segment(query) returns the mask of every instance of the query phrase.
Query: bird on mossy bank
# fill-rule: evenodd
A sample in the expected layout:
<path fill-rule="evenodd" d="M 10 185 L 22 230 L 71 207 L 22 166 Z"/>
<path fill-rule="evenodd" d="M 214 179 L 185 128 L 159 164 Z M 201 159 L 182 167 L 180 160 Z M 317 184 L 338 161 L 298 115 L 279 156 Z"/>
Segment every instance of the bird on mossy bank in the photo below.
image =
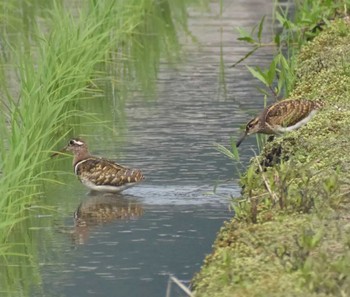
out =
<path fill-rule="evenodd" d="M 294 99 L 289 100 L 285 100 L 277 102 L 267 107 L 258 115 L 253 119 L 247 123 L 244 133 L 236 142 L 236 147 L 239 147 L 245 138 L 250 135 L 256 133 L 275 135 L 286 133 L 297 129 L 309 122 L 313 117 L 324 105 L 323 101 L 316 100 L 314 101 L 302 99 Z"/>
<path fill-rule="evenodd" d="M 74 153 L 73 164 L 74 172 L 85 186 L 94 191 L 109 193 L 117 193 L 135 185 L 144 180 L 144 177 L 140 169 L 131 169 L 118 164 L 111 160 L 106 159 L 93 156 L 89 153 L 87 145 L 84 141 L 78 138 L 74 138 L 69 141 L 68 145 L 60 151 L 70 151 Z M 58 155 L 58 153 L 54 153 L 52 157 Z"/>

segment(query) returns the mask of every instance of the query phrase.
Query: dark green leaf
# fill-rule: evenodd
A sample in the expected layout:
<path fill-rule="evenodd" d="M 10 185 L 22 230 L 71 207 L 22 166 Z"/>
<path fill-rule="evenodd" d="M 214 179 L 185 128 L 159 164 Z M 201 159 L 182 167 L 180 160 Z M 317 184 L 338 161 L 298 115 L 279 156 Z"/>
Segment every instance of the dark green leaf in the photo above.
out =
<path fill-rule="evenodd" d="M 237 38 L 237 40 L 249 42 L 247 43 L 255 43 L 255 40 L 250 37 L 246 36 L 247 37 L 241 37 Z"/>
<path fill-rule="evenodd" d="M 263 28 L 263 24 L 265 19 L 265 17 L 264 15 L 259 24 L 258 34 L 257 36 L 258 38 L 260 44 L 261 42 L 261 37 Z"/>
<path fill-rule="evenodd" d="M 233 64 L 231 67 L 234 67 L 246 59 L 256 51 L 259 47 L 257 45 L 254 49 L 249 52 L 242 58 Z"/>
<path fill-rule="evenodd" d="M 266 79 L 269 87 L 270 86 L 274 83 L 273 82 L 275 77 L 276 71 L 276 63 L 275 58 L 271 63 L 269 69 L 266 74 Z"/>
<path fill-rule="evenodd" d="M 247 66 L 246 66 L 252 75 L 263 83 L 267 86 L 269 86 L 266 75 L 257 67 L 255 69 L 251 67 Z"/>

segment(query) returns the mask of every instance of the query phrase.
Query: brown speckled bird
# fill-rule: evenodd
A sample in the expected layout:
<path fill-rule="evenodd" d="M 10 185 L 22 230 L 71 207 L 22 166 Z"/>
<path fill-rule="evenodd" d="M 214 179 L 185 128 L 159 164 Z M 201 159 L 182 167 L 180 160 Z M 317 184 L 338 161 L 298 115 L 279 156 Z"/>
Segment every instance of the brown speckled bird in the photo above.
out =
<path fill-rule="evenodd" d="M 78 138 L 73 138 L 63 150 L 66 151 L 70 151 L 74 153 L 73 164 L 74 172 L 85 186 L 94 191 L 113 193 L 120 192 L 144 180 L 144 177 L 140 169 L 132 169 L 124 167 L 110 160 L 93 156 L 89 153 L 87 145 L 84 141 Z"/>
<path fill-rule="evenodd" d="M 317 113 L 317 111 L 323 107 L 324 103 L 320 101 L 314 101 L 300 99 L 286 100 L 277 102 L 265 108 L 260 114 L 246 124 L 245 133 L 240 137 L 236 143 L 237 148 L 247 136 L 255 133 L 272 134 L 281 134 L 298 129 L 305 124 L 310 121 L 313 116 Z"/>

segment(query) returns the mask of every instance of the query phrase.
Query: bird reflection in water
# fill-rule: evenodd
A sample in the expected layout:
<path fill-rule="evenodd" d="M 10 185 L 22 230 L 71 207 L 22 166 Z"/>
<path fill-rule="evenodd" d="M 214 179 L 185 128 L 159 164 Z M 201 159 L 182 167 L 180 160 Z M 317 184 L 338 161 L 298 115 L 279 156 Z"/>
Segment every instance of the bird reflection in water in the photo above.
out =
<path fill-rule="evenodd" d="M 119 220 L 128 220 L 137 219 L 143 215 L 143 208 L 141 204 L 137 203 L 134 196 L 122 194 L 114 195 L 99 194 L 95 196 L 92 196 L 80 203 L 80 204 L 74 214 L 74 232 L 72 232 L 72 238 L 75 244 L 84 244 L 89 238 L 91 230 L 99 226 L 112 223 Z"/>

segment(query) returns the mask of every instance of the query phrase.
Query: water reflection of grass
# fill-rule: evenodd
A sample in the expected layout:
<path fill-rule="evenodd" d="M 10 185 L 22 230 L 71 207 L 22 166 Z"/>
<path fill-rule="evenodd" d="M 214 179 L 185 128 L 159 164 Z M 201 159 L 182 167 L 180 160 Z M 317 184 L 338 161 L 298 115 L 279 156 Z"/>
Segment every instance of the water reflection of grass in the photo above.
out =
<path fill-rule="evenodd" d="M 30 291 L 33 289 L 39 294 L 41 289 L 39 284 L 41 284 L 40 267 L 38 262 L 37 255 L 39 248 L 39 239 L 42 236 L 51 235 L 51 233 L 43 232 L 45 228 L 40 226 L 40 221 L 31 218 L 16 224 L 9 236 L 9 240 L 12 244 L 9 246 L 2 245 L 2 248 L 7 248 L 6 252 L 2 249 L 0 257 L 0 296 L 29 296 Z M 45 244 L 52 241 L 47 238 L 47 240 L 40 241 Z M 49 247 L 42 245 L 40 249 L 45 249 Z"/>
<path fill-rule="evenodd" d="M 71 2 L 55 1 L 48 5 L 46 1 L 15 1 L 1 0 L 0 6 L 6 14 L 2 13 L 2 54 L 0 58 L 1 109 L 0 128 L 1 133 L 0 148 L 1 179 L 0 184 L 1 197 L 0 202 L 0 252 L 3 256 L 2 263 L 9 264 L 0 268 L 7 273 L 1 273 L 1 287 L 4 292 L 11 291 L 18 280 L 25 281 L 24 273 L 33 282 L 39 285 L 40 281 L 37 259 L 38 246 L 32 244 L 38 240 L 37 233 L 29 233 L 30 222 L 30 207 L 34 204 L 43 205 L 39 199 L 43 183 L 51 180 L 52 176 L 48 161 L 50 151 L 82 121 L 95 121 L 95 125 L 99 125 L 98 116 L 87 113 L 84 109 L 87 99 L 99 94 L 98 100 L 104 101 L 102 85 L 107 81 L 117 92 L 116 101 L 124 102 L 123 91 L 132 85 L 150 93 L 153 91 L 161 56 L 171 60 L 178 54 L 179 46 L 177 36 L 177 27 L 186 28 L 186 1 L 121 1 L 75 1 Z M 114 103 L 114 107 L 121 109 L 124 104 Z"/>

